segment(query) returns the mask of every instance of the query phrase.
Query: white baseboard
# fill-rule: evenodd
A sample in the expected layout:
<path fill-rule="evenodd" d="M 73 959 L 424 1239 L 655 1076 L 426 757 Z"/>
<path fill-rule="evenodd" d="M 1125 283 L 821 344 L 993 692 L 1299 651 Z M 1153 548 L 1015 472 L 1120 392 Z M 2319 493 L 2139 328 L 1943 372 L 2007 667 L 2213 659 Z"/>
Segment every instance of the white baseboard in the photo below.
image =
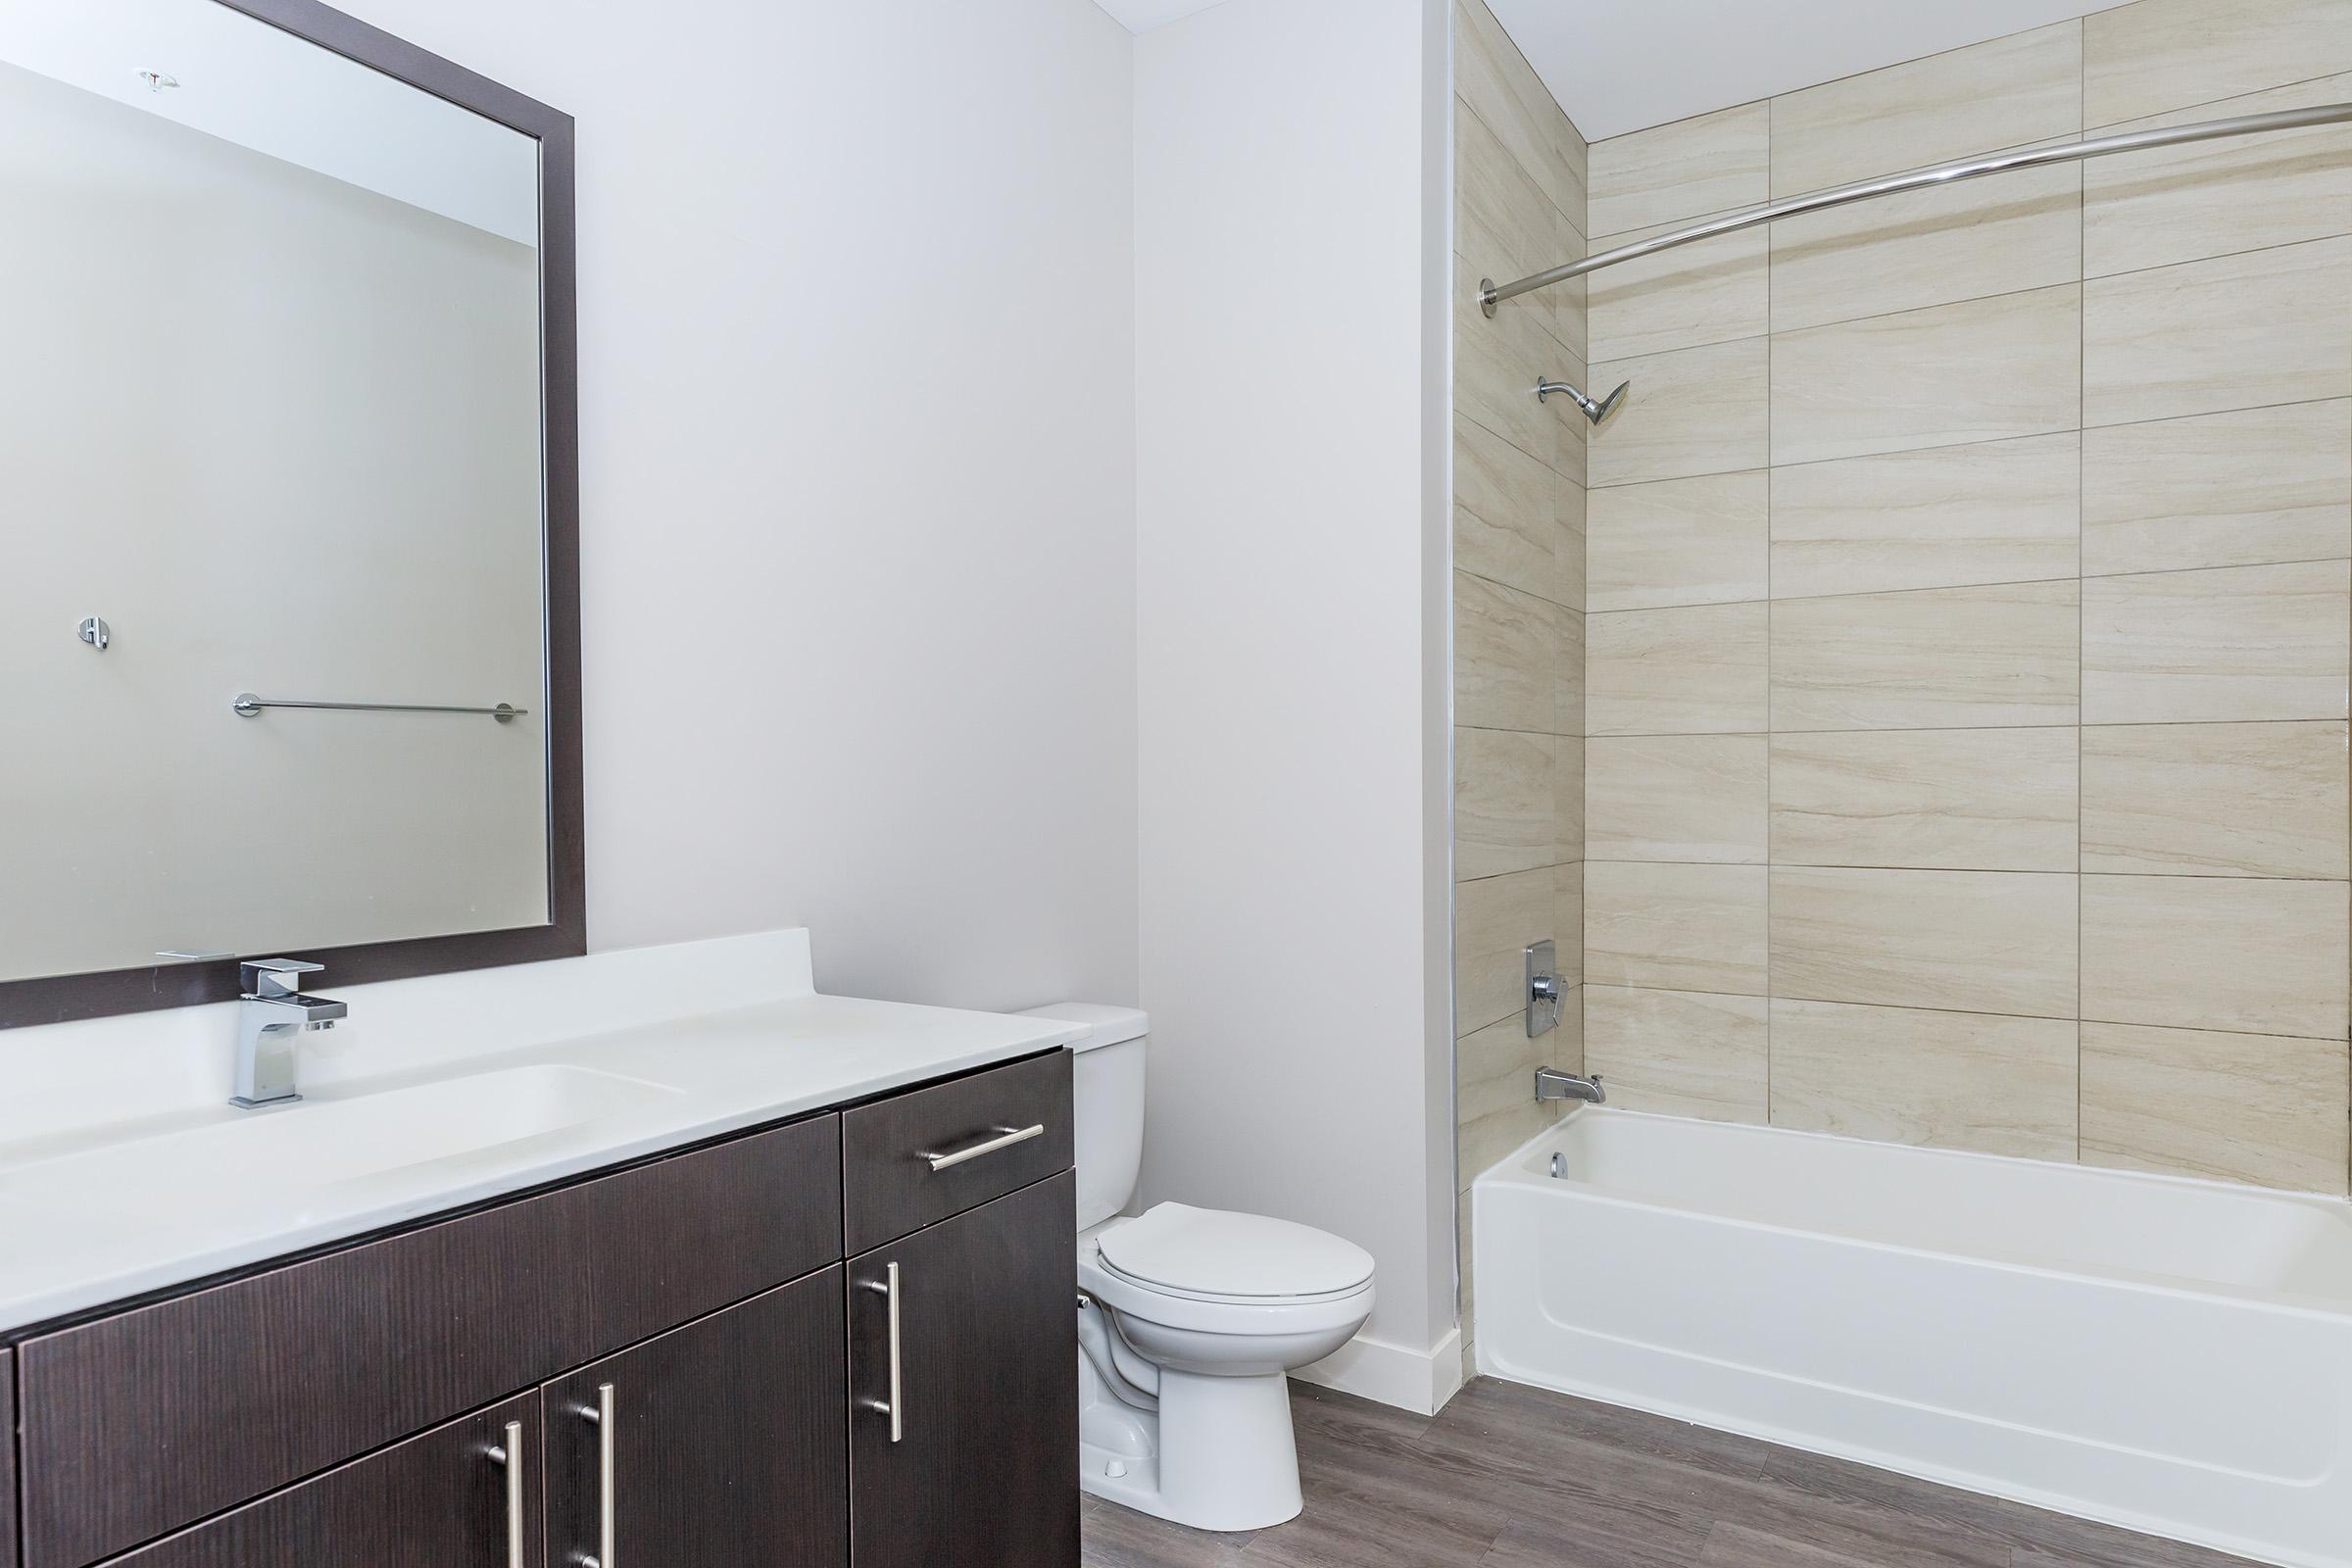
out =
<path fill-rule="evenodd" d="M 1436 1347 L 1426 1350 L 1415 1350 L 1360 1335 L 1331 1356 L 1292 1373 L 1292 1377 L 1425 1415 L 1436 1413 L 1461 1385 L 1464 1369 L 1459 1328 L 1448 1331 Z"/>

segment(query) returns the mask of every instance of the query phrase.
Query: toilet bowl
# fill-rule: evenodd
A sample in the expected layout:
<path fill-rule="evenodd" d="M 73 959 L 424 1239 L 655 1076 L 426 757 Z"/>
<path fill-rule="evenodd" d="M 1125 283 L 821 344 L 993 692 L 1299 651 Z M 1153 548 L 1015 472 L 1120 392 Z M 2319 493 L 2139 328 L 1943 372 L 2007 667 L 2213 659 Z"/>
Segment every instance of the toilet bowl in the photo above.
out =
<path fill-rule="evenodd" d="M 1294 1517 L 1302 1509 L 1286 1374 L 1337 1351 L 1363 1326 L 1373 1307 L 1373 1258 L 1360 1248 L 1321 1230 L 1261 1215 L 1162 1202 L 1132 1218 L 1119 1214 L 1133 1193 L 1141 1155 L 1146 1018 L 1136 1009 L 1061 1003 L 1033 1013 L 1091 1025 L 1091 1035 L 1075 1045 L 1081 1487 L 1092 1494 L 1195 1528 L 1226 1532 L 1261 1529 Z"/>
<path fill-rule="evenodd" d="M 1157 1205 L 1137 1220 L 1113 1220 L 1079 1239 L 1082 1487 L 1098 1495 L 1202 1530 L 1256 1530 L 1295 1517 L 1302 1507 L 1286 1373 L 1335 1352 L 1361 1328 L 1373 1307 L 1372 1259 L 1359 1249 L 1328 1234 L 1261 1216 L 1200 1209 L 1174 1202 Z M 1222 1259 L 1183 1256 L 1185 1243 L 1207 1254 L 1228 1248 Z"/>

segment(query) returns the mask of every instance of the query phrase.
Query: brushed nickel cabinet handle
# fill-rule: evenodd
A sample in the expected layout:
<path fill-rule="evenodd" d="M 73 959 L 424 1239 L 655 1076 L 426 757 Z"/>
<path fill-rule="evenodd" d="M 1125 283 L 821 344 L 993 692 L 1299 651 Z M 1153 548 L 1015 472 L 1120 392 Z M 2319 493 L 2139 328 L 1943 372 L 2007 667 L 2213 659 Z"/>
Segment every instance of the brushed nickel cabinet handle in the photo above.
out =
<path fill-rule="evenodd" d="M 884 1296 L 887 1305 L 888 1356 L 888 1386 L 886 1398 L 863 1400 L 864 1407 L 875 1413 L 888 1415 L 890 1425 L 890 1442 L 895 1445 L 903 1440 L 902 1381 L 903 1373 L 901 1321 L 901 1268 L 894 1260 L 885 1265 L 885 1278 L 880 1282 L 867 1281 L 864 1288 Z"/>
<path fill-rule="evenodd" d="M 522 1422 L 511 1421 L 504 1424 L 504 1445 L 488 1449 L 488 1456 L 505 1468 L 506 1557 L 507 1568 L 526 1568 L 524 1477 Z"/>
<path fill-rule="evenodd" d="M 615 1493 L 616 1395 L 613 1383 L 599 1384 L 595 1407 L 581 1407 L 579 1414 L 598 1427 L 599 1505 L 598 1552 L 594 1555 L 579 1554 L 579 1568 L 616 1568 Z"/>
<path fill-rule="evenodd" d="M 967 1161 L 1042 1136 L 1047 1130 L 1042 1123 L 1019 1129 L 1000 1129 L 998 1136 L 950 1153 L 927 1153 L 923 1155 L 934 1173 L 948 1169 Z"/>

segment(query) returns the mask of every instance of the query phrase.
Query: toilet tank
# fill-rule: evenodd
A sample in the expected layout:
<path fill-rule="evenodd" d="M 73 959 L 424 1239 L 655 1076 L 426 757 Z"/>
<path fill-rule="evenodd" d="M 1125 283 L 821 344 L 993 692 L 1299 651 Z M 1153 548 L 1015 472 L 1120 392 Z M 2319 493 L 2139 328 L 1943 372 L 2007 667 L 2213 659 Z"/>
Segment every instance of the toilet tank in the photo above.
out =
<path fill-rule="evenodd" d="M 1062 1003 L 1027 1009 L 1026 1014 L 1086 1024 L 1091 1032 L 1069 1048 L 1075 1053 L 1073 1112 L 1078 1229 L 1086 1230 L 1121 1212 L 1134 1193 L 1140 1168 L 1144 1121 L 1148 1015 L 1132 1007 L 1086 1003 Z"/>

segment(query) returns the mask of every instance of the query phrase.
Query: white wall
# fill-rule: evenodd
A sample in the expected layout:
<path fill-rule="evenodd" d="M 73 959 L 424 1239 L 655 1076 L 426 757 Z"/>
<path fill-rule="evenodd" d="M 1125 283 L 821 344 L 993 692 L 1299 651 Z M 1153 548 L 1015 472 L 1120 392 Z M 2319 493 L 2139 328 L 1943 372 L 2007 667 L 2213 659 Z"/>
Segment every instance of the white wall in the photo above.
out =
<path fill-rule="evenodd" d="M 807 923 L 824 990 L 984 1006 L 1135 995 L 1135 820 L 1132 247 L 1129 37 L 1088 0 L 896 0 L 888 5 L 696 0 L 653 9 L 563 0 L 340 0 L 348 11 L 574 115 L 579 124 L 583 576 L 591 945 L 607 948 Z"/>
<path fill-rule="evenodd" d="M 1444 434 L 1444 24 L 1431 0 L 1245 0 L 1131 40 L 1088 0 L 909 0 L 885 6 L 701 0 L 658 11 L 554 0 L 345 0 L 358 14 L 578 116 L 590 934 L 601 948 L 807 922 L 824 989 L 983 1005 L 1139 995 L 1156 1026 L 1149 1191 L 1290 1215 L 1359 1240 L 1379 1260 L 1382 1301 L 1369 1334 L 1410 1360 L 1450 1330 L 1449 1137 L 1444 954 L 1443 626 Z"/>
<path fill-rule="evenodd" d="M 1430 1349 L 1451 1330 L 1449 1043 L 1445 1001 L 1445 817 L 1444 681 L 1445 58 L 1443 14 L 1417 0 L 1251 0 L 1211 9 L 1136 40 L 1139 667 L 1142 769 L 1142 1001 L 1154 1021 L 1145 1194 L 1280 1214 L 1349 1236 L 1376 1254 L 1381 1301 L 1366 1335 L 1403 1355 Z M 1365 1366 L 1356 1384 L 1374 1392 L 1388 1373 Z"/>

